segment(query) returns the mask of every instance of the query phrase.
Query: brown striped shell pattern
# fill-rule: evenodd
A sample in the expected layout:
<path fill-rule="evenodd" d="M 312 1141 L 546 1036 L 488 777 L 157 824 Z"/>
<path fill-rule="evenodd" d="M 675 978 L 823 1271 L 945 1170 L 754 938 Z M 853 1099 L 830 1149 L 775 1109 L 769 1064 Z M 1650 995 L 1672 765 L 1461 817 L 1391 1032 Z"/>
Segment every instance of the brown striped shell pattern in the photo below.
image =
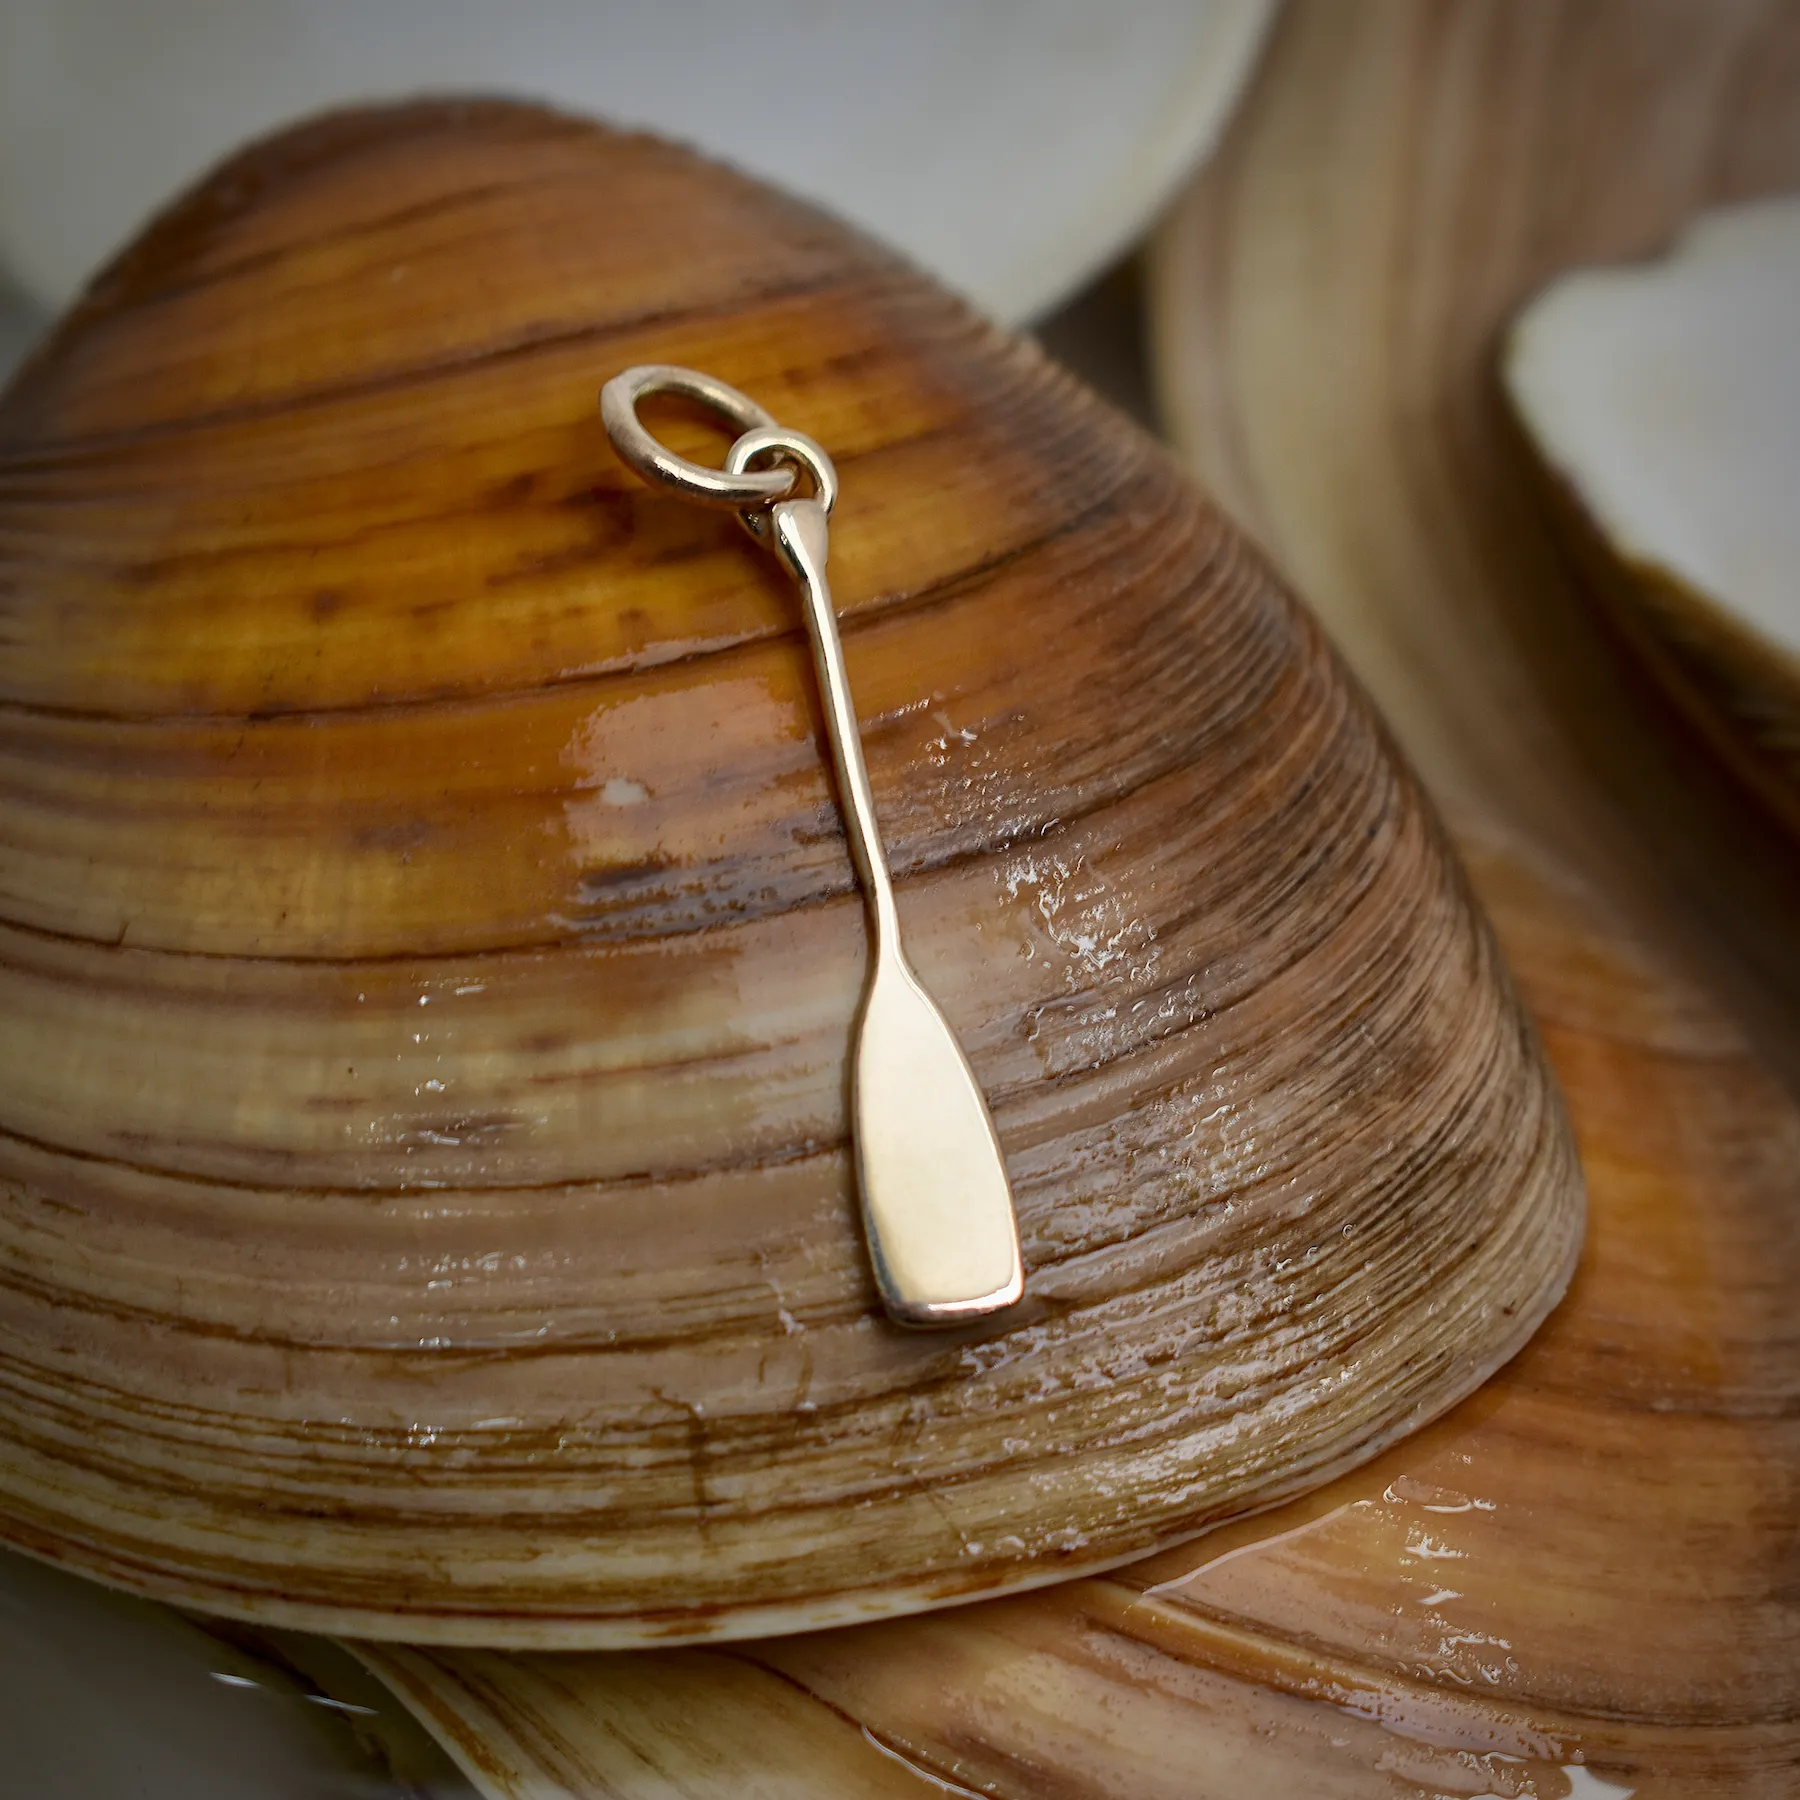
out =
<path fill-rule="evenodd" d="M 431 103 L 327 118 L 250 148 L 173 207 L 109 268 L 0 400 L 0 1540 L 122 1586 L 228 1615 L 411 1640 L 550 1647 L 678 1641 L 832 1624 L 1026 1587 L 1113 1565 L 1344 1471 L 1464 1395 L 1520 1346 L 1564 1285 L 1580 1231 L 1581 1191 L 1559 1102 L 1489 934 L 1419 790 L 1315 626 L 1153 442 L 917 275 L 829 219 L 677 149 L 515 105 Z M 954 1023 L 991 1102 L 1017 1192 L 1027 1298 L 984 1326 L 921 1336 L 886 1323 L 865 1262 L 845 1137 L 845 1063 L 865 940 L 792 588 L 733 522 L 648 491 L 610 453 L 594 403 L 603 378 L 648 360 L 706 368 L 828 446 L 842 471 L 832 575 L 872 782 L 914 960 Z M 675 447 L 717 456 L 695 420 L 658 419 Z"/>

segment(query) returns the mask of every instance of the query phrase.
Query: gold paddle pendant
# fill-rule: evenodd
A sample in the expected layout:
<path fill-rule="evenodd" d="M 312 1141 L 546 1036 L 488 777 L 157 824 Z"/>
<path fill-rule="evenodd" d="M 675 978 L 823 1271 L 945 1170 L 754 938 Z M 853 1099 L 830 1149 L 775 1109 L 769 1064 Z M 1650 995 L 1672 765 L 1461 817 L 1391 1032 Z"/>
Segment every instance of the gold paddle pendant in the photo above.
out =
<path fill-rule="evenodd" d="M 617 374 L 601 391 L 602 418 L 616 451 L 639 475 L 703 505 L 733 510 L 794 577 L 803 599 L 849 845 L 871 921 L 871 957 L 853 1044 L 851 1108 L 857 1177 L 871 1261 L 884 1304 L 895 1321 L 914 1326 L 954 1325 L 996 1312 L 1022 1297 L 1023 1275 L 1010 1183 L 988 1107 L 960 1045 L 905 957 L 892 885 L 877 821 L 825 569 L 836 475 L 829 457 L 810 437 L 783 428 L 741 392 L 702 374 L 670 365 L 641 365 Z M 720 413 L 741 432 L 720 470 L 674 455 L 650 435 L 637 416 L 638 400 L 655 392 L 680 395 Z M 812 479 L 811 497 L 793 497 L 802 471 Z"/>

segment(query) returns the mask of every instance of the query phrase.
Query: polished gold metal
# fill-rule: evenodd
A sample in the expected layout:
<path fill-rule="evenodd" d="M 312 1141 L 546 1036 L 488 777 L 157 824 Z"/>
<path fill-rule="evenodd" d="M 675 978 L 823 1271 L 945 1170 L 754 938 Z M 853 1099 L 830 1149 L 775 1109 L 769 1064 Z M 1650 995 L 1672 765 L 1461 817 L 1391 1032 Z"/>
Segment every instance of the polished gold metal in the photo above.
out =
<path fill-rule="evenodd" d="M 782 498 L 795 500 L 807 497 L 791 491 L 791 479 L 794 465 L 811 476 L 815 488 L 811 496 L 829 516 L 836 502 L 837 478 L 831 458 L 815 440 L 805 434 L 776 426 L 749 429 L 732 444 L 724 464 L 728 476 L 752 472 L 758 463 L 774 462 L 790 465 L 781 471 L 790 477 L 790 491 Z M 768 543 L 770 514 L 761 508 L 745 508 L 738 513 L 742 523 L 759 542 Z"/>
<path fill-rule="evenodd" d="M 882 1301 L 895 1321 L 912 1326 L 954 1326 L 1015 1304 L 1023 1292 L 1022 1263 L 1007 1168 L 981 1088 L 950 1026 L 923 987 L 905 954 L 825 568 L 837 478 L 829 454 L 806 435 L 780 427 L 748 397 L 709 376 L 665 364 L 625 370 L 602 388 L 602 416 L 616 451 L 639 475 L 703 504 L 734 506 L 753 535 L 776 553 L 801 590 L 851 854 L 864 892 L 873 933 L 870 969 L 855 1030 L 851 1104 L 856 1166 L 867 1241 Z M 713 407 L 743 431 L 718 471 L 669 453 L 637 420 L 637 400 L 653 392 L 675 392 Z M 811 477 L 813 493 L 791 498 L 798 470 Z"/>
<path fill-rule="evenodd" d="M 604 384 L 601 397 L 602 419 L 615 450 L 644 480 L 668 485 L 690 502 L 733 511 L 763 507 L 791 493 L 795 478 L 792 467 L 733 473 L 706 467 L 668 450 L 641 424 L 636 410 L 641 399 L 663 393 L 685 398 L 719 413 L 741 433 L 775 429 L 774 418 L 742 392 L 699 372 L 674 365 L 649 364 L 630 367 Z"/>

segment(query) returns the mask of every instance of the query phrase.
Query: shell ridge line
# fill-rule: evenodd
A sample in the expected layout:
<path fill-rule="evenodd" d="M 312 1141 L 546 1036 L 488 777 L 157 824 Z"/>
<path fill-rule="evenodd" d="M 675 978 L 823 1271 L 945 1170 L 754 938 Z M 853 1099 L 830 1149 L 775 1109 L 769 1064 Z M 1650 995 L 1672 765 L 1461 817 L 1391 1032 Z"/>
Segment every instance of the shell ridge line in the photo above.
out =
<path fill-rule="evenodd" d="M 63 458 L 90 458 L 96 450 L 161 444 L 226 425 L 246 423 L 277 415 L 315 410 L 351 399 L 400 392 L 436 379 L 585 344 L 603 345 L 614 339 L 664 325 L 684 324 L 737 313 L 746 303 L 763 304 L 876 284 L 871 276 L 849 281 L 836 275 L 779 282 L 752 294 L 727 295 L 710 304 L 687 308 L 662 307 L 589 324 L 544 328 L 352 381 L 292 390 L 287 394 L 168 421 L 104 432 L 36 440 L 30 451 L 20 454 L 0 435 L 0 481 L 15 471 L 28 472 Z M 20 374 L 28 374 L 33 366 L 28 362 Z"/>
<path fill-rule="evenodd" d="M 377 236 L 398 226 L 455 212 L 464 206 L 484 204 L 500 196 L 523 192 L 539 197 L 555 187 L 592 187 L 592 173 L 568 166 L 559 169 L 537 170 L 513 178 L 465 184 L 358 221 L 296 235 L 260 250 L 218 260 L 202 271 L 156 285 L 132 283 L 129 271 L 100 270 L 69 316 L 90 308 L 103 316 L 120 305 L 123 297 L 112 290 L 127 287 L 132 308 L 150 308 L 226 285 L 249 273 L 264 274 L 291 259 L 313 253 L 325 245 L 342 245 Z M 746 295 L 753 303 L 758 295 Z"/>
<path fill-rule="evenodd" d="M 796 623 L 750 631 L 727 641 L 618 663 L 612 666 L 551 675 L 528 686 L 360 702 L 335 707 L 277 708 L 248 712 L 137 712 L 69 707 L 0 696 L 0 714 L 87 723 L 187 729 L 210 727 L 254 729 L 263 724 L 297 725 L 405 715 L 426 709 L 448 714 L 518 704 L 541 694 L 572 688 L 595 687 L 643 673 L 705 663 L 778 642 L 805 642 L 805 623 L 796 615 Z M 1031 538 L 914 589 L 892 590 L 838 610 L 840 634 L 849 639 L 866 627 L 904 616 L 913 616 L 964 597 L 978 583 L 1064 539 L 1077 536 L 1094 516 L 1106 510 L 1135 473 L 1127 468 L 1089 506 L 1065 515 Z M 953 423 L 876 446 L 840 460 L 840 467 L 853 467 L 861 459 L 954 433 Z"/>
<path fill-rule="evenodd" d="M 67 932 L 0 912 L 0 932 L 84 951 L 129 952 L 130 956 L 283 968 L 349 969 L 403 965 L 478 964 L 512 956 L 527 957 L 560 950 L 623 950 L 653 942 L 718 936 L 844 901 L 859 890 L 847 859 L 837 879 L 819 883 L 812 891 L 785 904 L 736 906 L 729 918 L 694 916 L 659 920 L 653 930 L 586 929 L 437 951 L 384 951 L 353 955 L 260 956 L 244 951 L 129 943 L 129 920 L 121 931 L 104 937 Z M 1006 822 L 1008 827 L 972 843 L 957 843 L 893 869 L 894 887 L 903 891 L 1003 856 L 1021 844 L 1050 846 L 1198 768 L 1204 759 L 1200 746 L 1184 745 L 1178 759 L 1144 769 L 1128 787 L 1099 788 L 1086 799 L 1039 823 Z M 536 798 L 538 791 L 514 790 L 514 798 Z M 1189 923 L 1189 913 L 1173 915 L 1174 925 Z M 841 825 L 834 825 L 827 835 L 841 840 Z M 0 967 L 12 966 L 0 953 Z"/>

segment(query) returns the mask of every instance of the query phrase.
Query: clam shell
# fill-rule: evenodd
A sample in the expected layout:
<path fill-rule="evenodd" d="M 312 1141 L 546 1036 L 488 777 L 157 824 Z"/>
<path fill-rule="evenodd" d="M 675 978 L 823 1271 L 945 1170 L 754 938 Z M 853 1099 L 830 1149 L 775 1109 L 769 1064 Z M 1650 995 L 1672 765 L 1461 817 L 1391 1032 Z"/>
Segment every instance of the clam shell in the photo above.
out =
<path fill-rule="evenodd" d="M 0 28 L 0 260 L 41 299 L 60 305 L 156 204 L 232 148 L 302 114 L 383 93 L 506 92 L 653 129 L 703 148 L 875 231 L 1002 319 L 1022 320 L 1050 306 L 1138 239 L 1213 143 L 1254 64 L 1276 0 L 1115 0 L 1101 23 L 1077 0 L 910 0 L 906 6 L 821 6 L 814 0 L 690 0 L 669 7 L 622 0 L 515 0 L 502 12 L 407 0 L 319 15 L 307 6 L 216 7 L 207 0 L 161 0 L 150 31 L 135 0 L 9 0 Z"/>
<path fill-rule="evenodd" d="M 1447 1417 L 1323 1490 L 1129 1569 L 943 1615 L 758 1646 L 581 1661 L 366 1650 L 497 1795 L 819 1796 L 979 1793 L 997 1800 L 1217 1800 L 1472 1795 L 1588 1800 L 1790 1797 L 1800 1775 L 1794 1494 L 1800 1490 L 1800 1366 L 1791 1296 L 1800 1288 L 1800 1024 L 1790 903 L 1787 972 L 1760 929 L 1783 879 L 1779 856 L 1708 855 L 1717 886 L 1684 892 L 1685 861 L 1744 815 L 1596 624 L 1494 398 L 1497 329 L 1553 263 L 1621 254 L 1715 185 L 1800 178 L 1800 21 L 1793 7 L 1341 3 L 1290 5 L 1261 84 L 1210 173 L 1170 222 L 1153 271 L 1166 412 L 1209 483 L 1234 497 L 1366 675 L 1437 791 L 1479 795 L 1490 816 L 1457 807 L 1453 827 L 1565 1090 L 1591 1185 L 1590 1237 L 1570 1295 L 1522 1355 Z"/>
<path fill-rule="evenodd" d="M 1567 1279 L 1580 1226 L 1579 1186 L 1560 1105 L 1489 936 L 1420 794 L 1309 619 L 1150 441 L 906 268 L 825 218 L 681 151 L 514 105 L 441 103 L 336 116 L 250 149 L 168 213 L 111 268 L 0 403 L 4 908 L 0 943 L 0 1536 L 108 1580 L 219 1612 L 377 1636 L 563 1648 L 788 1631 L 1025 1587 L 1118 1562 L 1327 1478 L 1448 1406 L 1519 1348 Z M 843 471 L 832 578 L 909 945 L 991 1098 L 1018 1194 L 1028 1300 L 987 1328 L 918 1337 L 883 1323 L 865 1261 L 844 1139 L 844 1067 L 865 947 L 792 592 L 733 522 L 647 492 L 610 455 L 594 405 L 602 376 L 653 359 L 706 367 L 828 445 Z"/>
<path fill-rule="evenodd" d="M 1800 187 L 1800 25 L 1788 0 L 1731 0 L 1720 6 L 1550 0 L 1522 9 L 1494 0 L 1405 0 L 1330 30 L 1310 4 L 1277 37 L 1286 75 L 1260 88 L 1257 155 L 1212 185 L 1203 179 L 1172 213 L 1152 252 L 1153 331 L 1162 413 L 1175 448 L 1278 562 L 1323 621 L 1440 800 L 1471 805 L 1519 830 L 1656 932 L 1694 933 L 1687 907 L 1755 968 L 1733 999 L 1755 1011 L 1776 992 L 1800 1005 L 1800 856 L 1770 840 L 1768 811 L 1727 779 L 1685 718 L 1628 658 L 1545 493 L 1538 462 L 1504 401 L 1499 362 L 1510 321 L 1564 271 L 1657 256 L 1697 212 Z"/>
<path fill-rule="evenodd" d="M 1796 833 L 1800 829 L 1800 519 L 1792 501 L 1800 485 L 1800 198 L 1788 195 L 1723 209 L 1689 223 L 1667 257 L 1646 265 L 1576 271 L 1556 280 L 1517 317 L 1509 334 L 1504 367 L 1508 396 L 1545 467 L 1553 498 L 1601 598 L 1629 643 L 1727 761 Z"/>

